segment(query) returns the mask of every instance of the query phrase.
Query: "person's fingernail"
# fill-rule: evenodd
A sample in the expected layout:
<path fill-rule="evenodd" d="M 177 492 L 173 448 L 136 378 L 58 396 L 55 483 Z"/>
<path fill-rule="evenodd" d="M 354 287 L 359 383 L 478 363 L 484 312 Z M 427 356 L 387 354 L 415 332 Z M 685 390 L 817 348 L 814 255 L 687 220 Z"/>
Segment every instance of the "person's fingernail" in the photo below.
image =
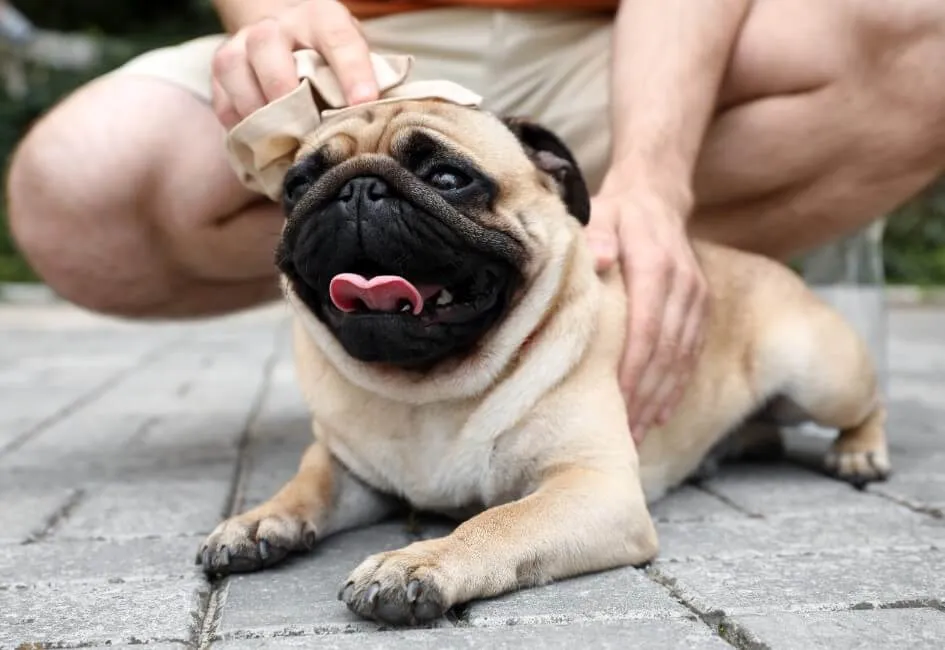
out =
<path fill-rule="evenodd" d="M 352 104 L 375 100 L 377 94 L 377 88 L 371 83 L 362 82 L 352 86 L 350 93 L 350 100 Z"/>

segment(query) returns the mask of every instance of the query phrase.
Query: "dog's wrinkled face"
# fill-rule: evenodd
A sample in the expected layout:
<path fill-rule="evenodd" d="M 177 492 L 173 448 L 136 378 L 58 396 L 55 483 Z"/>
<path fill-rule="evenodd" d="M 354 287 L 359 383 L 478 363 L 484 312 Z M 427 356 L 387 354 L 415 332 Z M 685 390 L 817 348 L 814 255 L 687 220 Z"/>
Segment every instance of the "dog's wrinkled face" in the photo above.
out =
<path fill-rule="evenodd" d="M 334 334 L 348 354 L 359 360 L 415 369 L 428 368 L 445 359 L 467 353 L 506 313 L 525 284 L 555 219 L 575 218 L 585 224 L 590 213 L 587 190 L 573 157 L 556 137 L 539 126 L 521 121 L 501 121 L 483 112 L 435 101 L 408 101 L 363 108 L 327 121 L 305 144 L 285 178 L 283 203 L 287 218 L 276 262 L 298 300 Z"/>

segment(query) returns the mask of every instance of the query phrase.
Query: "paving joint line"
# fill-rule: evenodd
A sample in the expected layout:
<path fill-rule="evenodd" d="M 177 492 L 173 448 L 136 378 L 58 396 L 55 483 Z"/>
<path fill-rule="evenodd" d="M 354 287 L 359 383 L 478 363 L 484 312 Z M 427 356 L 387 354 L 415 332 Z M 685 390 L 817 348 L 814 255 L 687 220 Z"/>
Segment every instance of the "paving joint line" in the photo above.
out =
<path fill-rule="evenodd" d="M 918 552 L 940 552 L 944 548 L 934 542 L 911 544 L 893 544 L 884 546 L 866 547 L 852 543 L 848 546 L 832 546 L 828 548 L 801 547 L 784 549 L 776 551 L 767 551 L 751 549 L 727 553 L 723 552 L 703 555 L 687 555 L 656 557 L 654 565 L 667 565 L 710 562 L 716 561 L 727 562 L 752 559 L 766 560 L 772 559 L 820 558 L 825 559 L 854 556 L 863 557 L 887 554 Z"/>
<path fill-rule="evenodd" d="M 762 514 L 745 508 L 728 497 L 720 493 L 700 482 L 695 482 L 690 485 L 698 490 L 703 492 L 716 499 L 740 513 L 752 519 L 762 519 L 765 517 Z"/>
<path fill-rule="evenodd" d="M 130 375 L 158 360 L 166 349 L 183 341 L 187 337 L 179 336 L 165 343 L 159 345 L 142 355 L 136 362 L 118 371 L 90 390 L 76 398 L 54 413 L 42 419 L 36 424 L 0 448 L 0 458 L 10 454 L 40 435 L 60 420 L 72 415 L 86 406 L 94 402 L 120 383 Z"/>
<path fill-rule="evenodd" d="M 907 498 L 894 496 L 884 492 L 874 491 L 870 491 L 869 493 L 907 509 L 913 512 L 931 517 L 935 519 L 945 519 L 945 510 L 935 507 L 913 502 Z"/>
<path fill-rule="evenodd" d="M 723 624 L 727 619 L 726 615 L 721 610 L 704 611 L 689 601 L 678 587 L 676 579 L 664 574 L 654 565 L 650 565 L 643 570 L 643 574 L 653 582 L 667 590 L 672 598 L 689 611 L 696 618 L 702 622 L 725 642 L 740 650 L 756 650 L 748 646 L 739 645 L 738 639 L 732 638 L 723 634 Z"/>
<path fill-rule="evenodd" d="M 87 493 L 86 489 L 78 488 L 73 490 L 62 504 L 46 519 L 41 527 L 28 535 L 21 545 L 28 545 L 37 543 L 47 538 L 64 522 L 83 500 Z"/>
<path fill-rule="evenodd" d="M 274 335 L 271 350 L 264 363 L 261 384 L 249 411 L 238 445 L 238 451 L 230 488 L 222 513 L 222 518 L 233 516 L 242 505 L 248 474 L 248 460 L 250 443 L 259 421 L 265 401 L 271 390 L 273 373 L 279 358 L 279 353 L 285 329 L 279 326 Z M 218 580 L 208 580 L 209 590 L 205 595 L 201 593 L 196 608 L 192 613 L 193 625 L 188 647 L 198 650 L 207 650 L 218 637 L 218 630 L 226 600 L 229 580 L 225 577 Z"/>
<path fill-rule="evenodd" d="M 772 650 L 770 645 L 760 640 L 748 626 L 738 622 L 731 616 L 723 614 L 718 624 L 718 634 L 725 640 L 740 650 Z M 862 611 L 876 611 L 890 609 L 933 609 L 945 613 L 945 604 L 937 599 L 916 599 L 908 600 L 873 603 L 868 602 L 856 603 L 848 606 L 825 610 L 819 608 L 811 609 L 810 612 L 828 612 L 832 614 Z M 760 616 L 763 614 L 754 614 Z"/>

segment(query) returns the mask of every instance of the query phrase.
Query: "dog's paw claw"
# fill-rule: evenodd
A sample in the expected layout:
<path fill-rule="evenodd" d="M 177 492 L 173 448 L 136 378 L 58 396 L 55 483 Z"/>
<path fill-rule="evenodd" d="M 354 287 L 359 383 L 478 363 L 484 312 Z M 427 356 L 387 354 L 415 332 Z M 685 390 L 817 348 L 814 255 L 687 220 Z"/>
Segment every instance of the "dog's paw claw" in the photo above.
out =
<path fill-rule="evenodd" d="M 244 516 L 230 519 L 220 524 L 207 539 L 198 553 L 197 564 L 202 566 L 205 573 L 212 575 L 227 575 L 233 573 L 250 572 L 273 565 L 283 560 L 290 552 L 308 550 L 314 546 L 315 530 L 310 524 L 290 517 L 271 516 L 256 520 Z"/>
<path fill-rule="evenodd" d="M 860 488 L 872 482 L 884 481 L 889 477 L 891 469 L 887 453 L 883 451 L 846 451 L 832 450 L 826 455 L 824 463 L 826 471 L 833 476 Z"/>
<path fill-rule="evenodd" d="M 415 579 L 410 581 L 408 584 L 406 593 L 408 602 L 415 603 L 418 599 L 421 591 L 420 588 L 420 584 L 418 580 Z"/>
<path fill-rule="evenodd" d="M 365 605 L 369 608 L 373 609 L 375 607 L 380 590 L 380 584 L 376 582 L 371 584 L 365 596 Z"/>
<path fill-rule="evenodd" d="M 363 617 L 392 625 L 416 625 L 430 622 L 442 616 L 449 608 L 440 586 L 437 567 L 427 560 L 422 555 L 405 551 L 395 551 L 370 557 L 355 570 L 339 592 L 339 599 L 345 603 L 351 611 Z"/>

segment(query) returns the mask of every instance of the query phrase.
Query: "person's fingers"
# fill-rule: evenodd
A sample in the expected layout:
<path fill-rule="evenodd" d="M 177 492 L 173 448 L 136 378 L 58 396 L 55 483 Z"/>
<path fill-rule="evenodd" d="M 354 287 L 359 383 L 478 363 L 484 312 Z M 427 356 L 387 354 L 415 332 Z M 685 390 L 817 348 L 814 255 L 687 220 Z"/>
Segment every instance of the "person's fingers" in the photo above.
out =
<path fill-rule="evenodd" d="M 294 43 L 276 19 L 266 19 L 248 28 L 245 37 L 247 58 L 266 102 L 271 102 L 293 91 L 299 84 L 294 58 L 292 52 Z"/>
<path fill-rule="evenodd" d="M 675 370 L 683 328 L 685 324 L 684 303 L 684 296 L 680 295 L 679 283 L 669 289 L 669 295 L 665 305 L 659 338 L 655 343 L 653 353 L 645 366 L 641 371 L 638 381 L 638 388 L 634 395 L 634 419 L 630 421 L 643 431 L 653 425 L 662 405 L 662 401 L 671 393 L 678 380 Z"/>
<path fill-rule="evenodd" d="M 217 118 L 226 129 L 230 129 L 240 122 L 240 117 L 226 92 L 215 78 L 212 81 L 212 93 L 211 106 Z"/>
<path fill-rule="evenodd" d="M 318 18 L 309 28 L 313 47 L 324 56 L 332 70 L 336 75 L 349 103 L 354 104 L 377 99 L 379 91 L 370 58 L 368 45 L 359 27 L 350 13 L 341 3 L 334 0 L 323 0 L 314 3 Z"/>
<path fill-rule="evenodd" d="M 697 359 L 698 345 L 697 340 L 702 336 L 694 333 L 702 329 L 702 318 L 691 316 L 684 330 L 678 359 L 673 388 L 663 399 L 653 422 L 655 426 L 661 426 L 668 422 L 681 400 L 692 376 Z"/>
<path fill-rule="evenodd" d="M 265 104 L 265 99 L 246 54 L 245 43 L 245 32 L 240 32 L 216 51 L 212 64 L 213 77 L 227 96 L 229 102 L 241 118 L 253 112 Z"/>
<path fill-rule="evenodd" d="M 620 384 L 628 403 L 628 415 L 630 423 L 640 425 L 639 418 L 647 389 L 642 385 L 641 378 L 644 370 L 650 363 L 664 326 L 664 297 L 669 289 L 670 276 L 663 262 L 658 261 L 647 267 L 625 262 L 624 274 L 626 278 L 628 298 L 628 322 L 626 350 L 620 373 Z"/>
<path fill-rule="evenodd" d="M 584 235 L 594 257 L 596 271 L 601 272 L 607 270 L 617 262 L 619 255 L 619 240 L 617 230 L 617 223 L 616 212 L 607 201 L 592 201 L 592 208 L 590 221 L 584 230 Z"/>
<path fill-rule="evenodd" d="M 644 427 L 662 424 L 671 410 L 688 373 L 693 360 L 692 349 L 702 321 L 701 306 L 701 287 L 695 269 L 681 268 L 674 278 L 673 287 L 669 296 L 663 330 L 653 361 L 646 369 L 641 384 L 641 390 L 649 391 L 640 399 L 646 403 L 639 418 Z"/>

